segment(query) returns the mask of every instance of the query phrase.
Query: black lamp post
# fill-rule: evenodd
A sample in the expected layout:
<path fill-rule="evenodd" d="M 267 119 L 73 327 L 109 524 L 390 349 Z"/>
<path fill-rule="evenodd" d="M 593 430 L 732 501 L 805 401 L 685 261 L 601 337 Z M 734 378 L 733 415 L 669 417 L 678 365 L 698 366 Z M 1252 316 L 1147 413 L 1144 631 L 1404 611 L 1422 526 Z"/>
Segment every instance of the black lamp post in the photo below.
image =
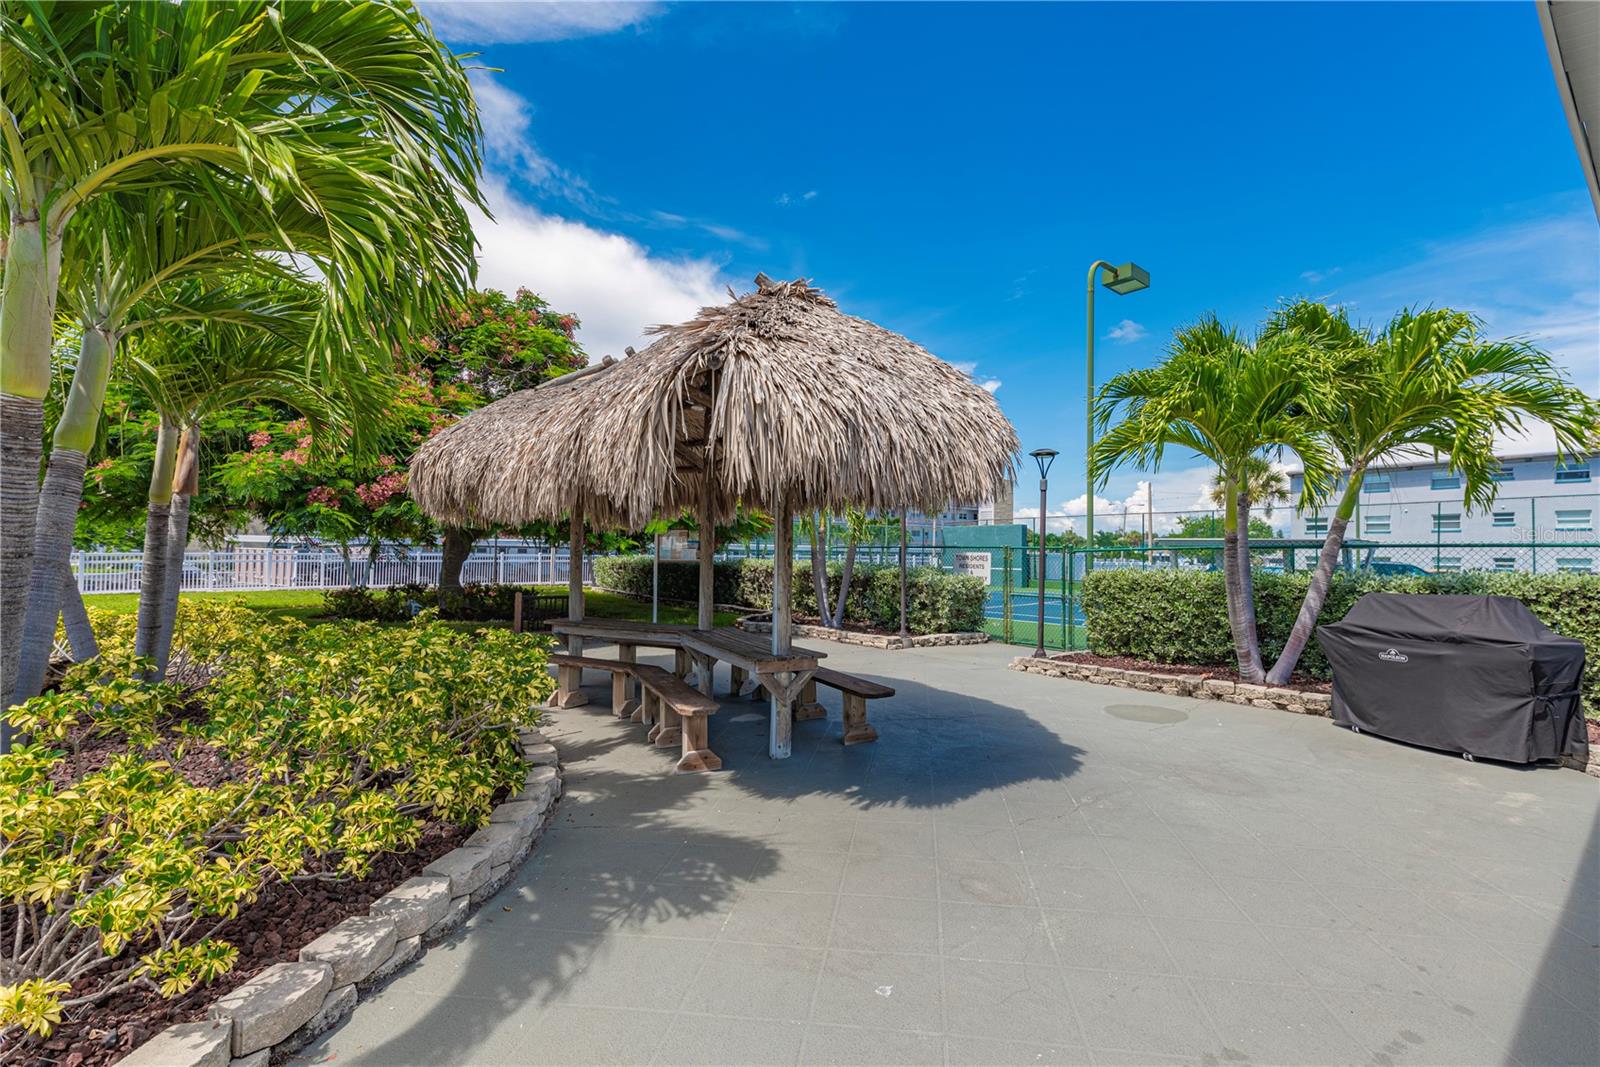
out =
<path fill-rule="evenodd" d="M 1034 655 L 1042 658 L 1046 655 L 1044 642 L 1046 550 L 1045 546 L 1047 497 L 1047 478 L 1049 467 L 1058 454 L 1054 449 L 1037 449 L 1030 453 L 1038 465 L 1040 476 L 1038 595 L 1038 616 L 1037 645 Z"/>

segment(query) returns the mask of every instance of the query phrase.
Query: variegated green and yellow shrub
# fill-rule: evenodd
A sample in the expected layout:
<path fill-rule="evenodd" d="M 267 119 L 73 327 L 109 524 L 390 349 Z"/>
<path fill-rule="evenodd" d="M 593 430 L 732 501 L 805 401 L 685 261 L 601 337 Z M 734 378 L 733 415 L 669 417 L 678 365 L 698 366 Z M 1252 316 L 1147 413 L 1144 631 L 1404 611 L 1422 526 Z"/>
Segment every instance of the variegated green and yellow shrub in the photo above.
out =
<path fill-rule="evenodd" d="M 515 726 L 530 724 L 555 683 L 546 669 L 546 639 L 499 630 L 465 634 L 424 617 L 411 626 L 274 624 L 240 607 L 213 603 L 181 608 L 171 682 L 155 685 L 139 681 L 149 666 L 131 657 L 132 617 L 96 616 L 103 654 L 73 669 L 59 689 L 12 710 L 10 720 L 27 738 L 0 763 L 0 1031 L 47 1033 L 65 1010 L 84 1008 L 140 981 L 173 997 L 229 971 L 237 953 L 216 931 L 274 880 L 359 878 L 381 854 L 411 850 L 430 817 L 471 826 L 487 821 L 495 794 L 519 787 L 526 769 L 515 748 Z"/>

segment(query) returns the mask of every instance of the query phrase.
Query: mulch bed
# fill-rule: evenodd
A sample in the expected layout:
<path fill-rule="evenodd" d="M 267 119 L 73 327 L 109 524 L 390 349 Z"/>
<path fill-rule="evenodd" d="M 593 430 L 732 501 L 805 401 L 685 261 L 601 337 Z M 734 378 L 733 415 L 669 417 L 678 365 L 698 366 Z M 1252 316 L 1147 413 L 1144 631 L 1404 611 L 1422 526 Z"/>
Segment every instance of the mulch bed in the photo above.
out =
<path fill-rule="evenodd" d="M 1090 653 L 1057 654 L 1051 658 L 1067 662 L 1091 664 L 1102 667 L 1170 674 L 1193 675 L 1208 679 L 1226 680 L 1241 683 L 1246 682 L 1235 667 L 1159 663 L 1123 656 L 1109 656 Z M 1331 682 L 1297 672 L 1286 686 L 1279 687 L 1304 692 L 1329 694 L 1332 688 Z"/>
<path fill-rule="evenodd" d="M 220 980 L 168 1001 L 155 991 L 136 987 L 105 1001 L 71 1012 L 47 1039 L 26 1039 L 9 1048 L 0 1048 L 0 1061 L 27 1067 L 103 1067 L 114 1062 L 171 1024 L 203 1020 L 208 1005 L 276 962 L 298 960 L 298 950 L 347 917 L 365 912 L 372 902 L 469 837 L 473 830 L 433 819 L 425 824 L 418 848 L 411 853 L 385 855 L 376 860 L 369 876 L 357 881 L 316 879 L 266 885 L 257 900 L 215 934 L 239 949 L 235 967 Z M 157 748 L 192 785 L 213 785 L 233 777 L 239 770 L 215 750 L 191 742 L 180 759 L 171 761 L 172 752 L 163 744 Z M 79 746 L 60 775 L 63 785 L 101 767 L 127 747 L 124 741 L 94 737 L 78 731 L 68 741 Z M 90 991 L 92 979 L 76 985 L 68 998 Z M 195 705 L 185 715 L 202 713 Z"/>

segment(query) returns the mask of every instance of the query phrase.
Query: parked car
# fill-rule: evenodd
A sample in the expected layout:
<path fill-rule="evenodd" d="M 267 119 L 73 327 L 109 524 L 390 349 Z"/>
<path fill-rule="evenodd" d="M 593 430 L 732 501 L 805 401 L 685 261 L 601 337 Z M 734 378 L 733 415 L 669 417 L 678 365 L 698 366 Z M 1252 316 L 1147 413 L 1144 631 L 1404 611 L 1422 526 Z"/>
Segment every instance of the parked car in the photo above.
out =
<path fill-rule="evenodd" d="M 1429 574 L 1424 568 L 1413 564 L 1400 562 L 1376 560 L 1366 563 L 1363 569 L 1371 573 L 1383 576 L 1417 576 Z"/>

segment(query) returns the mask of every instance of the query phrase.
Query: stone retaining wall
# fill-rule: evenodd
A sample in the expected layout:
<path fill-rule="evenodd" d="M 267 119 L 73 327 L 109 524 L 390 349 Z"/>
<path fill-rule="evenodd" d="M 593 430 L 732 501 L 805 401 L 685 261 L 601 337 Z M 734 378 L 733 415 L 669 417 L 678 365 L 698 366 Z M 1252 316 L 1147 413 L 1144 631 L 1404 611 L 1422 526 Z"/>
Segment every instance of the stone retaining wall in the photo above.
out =
<path fill-rule="evenodd" d="M 857 632 L 796 623 L 793 627 L 793 636 L 809 639 L 819 639 L 885 650 L 897 650 L 907 648 L 983 644 L 989 642 L 989 635 L 982 632 L 964 632 L 901 636 L 897 634 L 881 634 Z M 742 629 L 754 633 L 771 633 L 770 617 L 764 615 L 741 618 L 737 625 Z"/>
<path fill-rule="evenodd" d="M 343 1020 L 363 997 L 461 925 L 472 910 L 499 890 L 531 851 L 551 819 L 562 786 L 556 749 L 535 729 L 521 729 L 518 738 L 520 751 L 530 767 L 522 790 L 495 808 L 487 826 L 373 903 L 366 914 L 347 918 L 299 950 L 299 962 L 277 962 L 211 1005 L 207 1020 L 171 1026 L 120 1060 L 121 1067 L 263 1067 L 282 1060 Z"/>
<path fill-rule="evenodd" d="M 1331 696 L 1325 694 L 1278 687 L 1240 683 L 1225 679 L 1208 678 L 1198 675 L 1116 668 L 1078 661 L 1069 655 L 1039 659 L 1032 656 L 1017 656 L 1010 664 L 1011 669 L 1033 673 L 1168 694 L 1220 700 L 1237 704 L 1318 716 L 1329 716 L 1331 712 Z"/>
<path fill-rule="evenodd" d="M 1074 660 L 1074 653 L 1041 659 L 1031 656 L 1017 656 L 1009 665 L 1013 670 L 1148 691 L 1226 701 L 1231 703 L 1326 717 L 1331 716 L 1331 695 L 1191 675 L 1108 667 Z M 1561 765 L 1600 779 L 1600 747 L 1591 735 L 1590 755 L 1587 761 L 1568 756 L 1561 759 Z M 1590 729 L 1592 736 L 1600 730 Z"/>

